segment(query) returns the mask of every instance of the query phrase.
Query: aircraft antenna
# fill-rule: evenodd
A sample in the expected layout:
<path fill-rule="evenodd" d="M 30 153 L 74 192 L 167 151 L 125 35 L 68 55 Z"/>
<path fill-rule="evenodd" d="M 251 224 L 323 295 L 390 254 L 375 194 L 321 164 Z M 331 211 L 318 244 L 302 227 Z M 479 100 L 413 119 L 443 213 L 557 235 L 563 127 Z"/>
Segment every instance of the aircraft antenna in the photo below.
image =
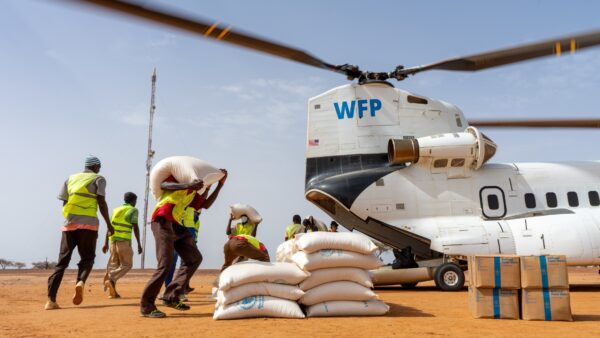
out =
<path fill-rule="evenodd" d="M 142 245 L 143 251 L 141 257 L 141 268 L 144 269 L 145 267 L 146 239 L 148 220 L 148 208 L 149 186 L 149 181 L 150 171 L 152 164 L 152 159 L 155 153 L 152 149 L 152 143 L 153 121 L 155 110 L 155 105 L 156 73 L 156 68 L 154 68 L 151 80 L 151 96 L 149 114 L 148 143 L 146 165 L 146 173 L 145 190 L 144 201 L 143 224 Z"/>

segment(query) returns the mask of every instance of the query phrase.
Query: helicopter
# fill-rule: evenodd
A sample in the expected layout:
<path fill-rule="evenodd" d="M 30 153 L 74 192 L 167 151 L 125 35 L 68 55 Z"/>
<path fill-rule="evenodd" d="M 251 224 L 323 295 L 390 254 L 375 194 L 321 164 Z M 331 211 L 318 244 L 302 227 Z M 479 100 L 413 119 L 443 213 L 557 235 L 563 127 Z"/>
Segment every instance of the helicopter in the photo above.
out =
<path fill-rule="evenodd" d="M 425 71 L 438 70 L 472 72 L 552 55 L 572 54 L 579 50 L 600 45 L 600 31 L 574 35 L 410 67 L 398 66 L 387 72 L 362 71 L 357 65 L 328 63 L 304 51 L 243 32 L 226 25 L 194 17 L 157 6 L 147 6 L 134 2 L 102 0 L 76 0 L 81 2 L 183 30 L 207 38 L 268 54 L 343 75 L 352 82 L 308 99 L 308 126 L 306 147 L 305 198 L 350 231 L 355 230 L 398 250 L 410 253 L 410 257 L 418 266 L 411 276 L 398 283 L 409 286 L 432 278 L 441 290 L 452 291 L 463 289 L 466 257 L 471 255 L 506 254 L 527 255 L 564 254 L 569 265 L 600 265 L 600 162 L 540 163 L 488 164 L 498 146 L 480 131 L 479 127 L 578 128 L 599 128 L 600 120 L 520 120 L 468 121 L 458 107 L 446 102 L 396 88 L 390 81 L 402 81 Z"/>

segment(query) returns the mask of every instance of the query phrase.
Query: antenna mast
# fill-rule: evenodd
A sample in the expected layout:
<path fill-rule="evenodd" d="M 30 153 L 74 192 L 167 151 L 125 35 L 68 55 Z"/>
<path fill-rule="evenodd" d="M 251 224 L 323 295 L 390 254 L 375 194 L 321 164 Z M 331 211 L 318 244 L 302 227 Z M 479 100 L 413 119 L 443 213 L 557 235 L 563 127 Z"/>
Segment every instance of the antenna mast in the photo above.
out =
<path fill-rule="evenodd" d="M 148 143 L 146 165 L 146 178 L 145 187 L 144 204 L 143 223 L 143 227 L 142 244 L 143 250 L 141 258 L 141 268 L 144 269 L 145 267 L 146 239 L 148 219 L 148 208 L 149 186 L 149 181 L 150 171 L 152 164 L 152 159 L 155 153 L 152 149 L 152 141 L 153 121 L 155 110 L 155 103 L 156 73 L 156 69 L 155 67 L 152 75 L 151 96 L 149 116 Z"/>

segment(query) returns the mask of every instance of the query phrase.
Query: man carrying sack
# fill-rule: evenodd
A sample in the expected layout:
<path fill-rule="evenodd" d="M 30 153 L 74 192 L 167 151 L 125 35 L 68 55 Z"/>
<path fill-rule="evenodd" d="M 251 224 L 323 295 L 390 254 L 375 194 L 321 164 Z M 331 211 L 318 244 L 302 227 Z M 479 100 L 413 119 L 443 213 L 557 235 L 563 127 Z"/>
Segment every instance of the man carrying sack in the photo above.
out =
<path fill-rule="evenodd" d="M 249 218 L 246 214 L 241 216 L 233 232 L 231 225 L 234 218 L 232 214 L 227 223 L 226 233 L 229 238 L 224 247 L 224 251 L 225 261 L 220 271 L 222 271 L 240 259 L 248 258 L 266 262 L 270 261 L 269 255 L 266 248 L 256 237 L 257 228 L 258 224 L 251 223 Z"/>
<path fill-rule="evenodd" d="M 188 183 L 180 183 L 172 176 L 164 180 L 160 185 L 162 192 L 151 218 L 151 226 L 155 239 L 158 265 L 156 270 L 146 286 L 141 297 L 141 316 L 155 318 L 167 317 L 165 313 L 157 309 L 155 302 L 173 261 L 174 249 L 182 260 L 181 265 L 172 281 L 166 289 L 163 295 L 163 305 L 179 310 L 190 310 L 189 306 L 180 300 L 190 279 L 202 261 L 202 257 L 196 245 L 192 234 L 181 224 L 186 209 L 189 205 L 198 211 L 207 200 L 197 193 L 205 187 L 203 181 L 198 179 Z M 219 182 L 223 184 L 227 176 L 226 170 L 221 170 L 224 175 Z"/>

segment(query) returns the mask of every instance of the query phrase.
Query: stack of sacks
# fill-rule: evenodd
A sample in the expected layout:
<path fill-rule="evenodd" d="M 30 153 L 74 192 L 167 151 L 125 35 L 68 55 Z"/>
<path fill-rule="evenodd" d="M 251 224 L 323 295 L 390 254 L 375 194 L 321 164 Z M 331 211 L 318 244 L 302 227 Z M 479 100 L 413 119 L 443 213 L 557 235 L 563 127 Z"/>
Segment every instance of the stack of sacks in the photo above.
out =
<path fill-rule="evenodd" d="M 519 319 L 519 313 L 518 290 L 520 287 L 520 277 L 519 256 L 472 256 L 468 258 L 469 284 L 469 308 L 474 318 L 513 319 Z"/>
<path fill-rule="evenodd" d="M 199 159 L 187 156 L 172 156 L 159 161 L 153 168 L 150 174 L 150 188 L 154 197 L 158 200 L 162 194 L 161 183 L 172 175 L 179 183 L 191 183 L 196 180 L 202 180 L 204 184 L 204 188 L 197 193 L 202 194 L 207 187 L 223 178 L 224 173 L 220 170 L 206 162 Z"/>
<path fill-rule="evenodd" d="M 212 319 L 231 319 L 264 317 L 301 318 L 305 317 L 297 302 L 305 293 L 297 286 L 308 277 L 309 273 L 302 270 L 292 263 L 274 263 L 250 261 L 235 264 L 224 270 L 219 277 L 216 308 Z"/>
<path fill-rule="evenodd" d="M 373 253 L 378 249 L 367 237 L 352 233 L 312 232 L 295 238 L 294 243 L 298 251 L 290 259 L 301 268 L 312 273 L 300 286 L 306 294 L 298 301 L 306 307 L 307 317 L 383 315 L 389 311 L 389 306 L 377 299 L 376 294 L 371 290 L 373 286 L 368 270 L 375 269 L 383 264 Z"/>
<path fill-rule="evenodd" d="M 572 321 L 569 290 L 568 274 L 565 256 L 553 255 L 545 256 L 525 256 L 521 257 L 521 265 L 522 309 L 522 318 L 526 320 L 565 321 Z"/>

